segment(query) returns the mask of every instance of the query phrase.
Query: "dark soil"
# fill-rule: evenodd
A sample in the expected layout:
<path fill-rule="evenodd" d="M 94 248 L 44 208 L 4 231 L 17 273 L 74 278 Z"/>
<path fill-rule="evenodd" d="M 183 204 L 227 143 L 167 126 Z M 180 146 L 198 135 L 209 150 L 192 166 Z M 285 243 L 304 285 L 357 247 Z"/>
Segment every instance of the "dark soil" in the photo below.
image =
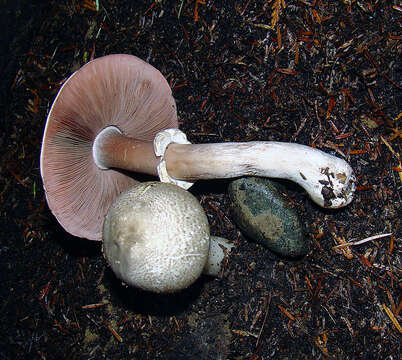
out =
<path fill-rule="evenodd" d="M 0 242 L 1 263 L 0 359 L 374 359 L 401 359 L 401 164 L 400 160 L 401 74 L 401 10 L 396 1 L 304 1 L 239 0 L 227 1 L 161 0 L 131 1 L 99 0 L 100 9 L 96 12 L 95 1 L 62 0 L 45 2 L 0 1 L 6 10 L 2 11 L 1 105 Z M 297 261 L 282 259 L 244 237 L 232 221 L 227 193 L 227 181 L 198 182 L 190 191 L 197 196 L 208 215 L 212 234 L 228 238 L 236 244 L 220 279 L 201 278 L 190 288 L 175 295 L 153 295 L 120 285 L 101 255 L 101 244 L 72 237 L 62 229 L 46 206 L 39 170 L 39 154 L 46 115 L 63 80 L 91 58 L 113 53 L 133 54 L 149 62 L 163 73 L 174 91 L 181 127 L 192 142 L 271 140 L 296 142 L 313 146 L 346 159 L 355 170 L 359 180 L 355 201 L 344 209 L 329 211 L 316 207 L 301 189 L 288 183 L 286 196 L 301 216 L 311 246 L 307 257 Z M 392 233 L 360 245 L 333 249 L 341 243 Z"/>

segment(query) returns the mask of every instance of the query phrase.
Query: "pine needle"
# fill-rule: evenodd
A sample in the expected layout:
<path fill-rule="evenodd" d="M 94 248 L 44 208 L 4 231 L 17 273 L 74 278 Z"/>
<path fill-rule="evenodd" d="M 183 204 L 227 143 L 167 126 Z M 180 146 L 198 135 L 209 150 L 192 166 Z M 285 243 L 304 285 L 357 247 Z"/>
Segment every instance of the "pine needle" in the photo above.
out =
<path fill-rule="evenodd" d="M 389 233 L 385 234 L 381 234 L 368 237 L 364 239 L 352 242 L 349 242 L 334 246 L 332 249 L 337 249 L 345 247 L 359 245 L 367 242 L 385 237 L 391 236 L 392 234 L 393 233 Z"/>
<path fill-rule="evenodd" d="M 285 0 L 274 0 L 272 7 L 271 7 L 273 11 L 272 12 L 271 25 L 271 29 L 274 29 L 277 24 L 279 20 L 280 14 L 281 16 L 282 8 L 286 8 Z"/>

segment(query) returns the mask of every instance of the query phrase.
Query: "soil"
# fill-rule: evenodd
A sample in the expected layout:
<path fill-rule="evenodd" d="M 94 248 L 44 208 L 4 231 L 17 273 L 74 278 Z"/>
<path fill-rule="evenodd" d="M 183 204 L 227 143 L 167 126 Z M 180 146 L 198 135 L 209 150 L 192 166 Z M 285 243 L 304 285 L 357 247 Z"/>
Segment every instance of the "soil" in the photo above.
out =
<path fill-rule="evenodd" d="M 98 0 L 99 10 L 94 0 L 62 0 L 45 2 L 3 1 L 2 22 L 1 92 L 0 233 L 0 307 L 0 359 L 401 359 L 401 164 L 400 160 L 401 76 L 401 8 L 394 1 L 246 0 L 222 1 L 181 0 L 137 1 Z M 60 86 L 70 74 L 92 58 L 114 53 L 133 54 L 147 61 L 162 72 L 172 87 L 181 128 L 193 143 L 270 140 L 294 142 L 313 146 L 349 161 L 359 178 L 354 202 L 340 210 L 326 210 L 314 205 L 301 188 L 286 182 L 286 197 L 301 217 L 310 246 L 308 254 L 298 261 L 281 258 L 243 236 L 233 221 L 227 192 L 228 180 L 199 182 L 190 190 L 199 199 L 208 216 L 212 234 L 230 239 L 235 245 L 219 278 L 201 277 L 193 286 L 177 294 L 157 295 L 122 286 L 102 257 L 101 244 L 73 237 L 63 230 L 47 207 L 39 170 L 39 155 L 46 116 Z M 365 243 L 338 248 L 334 246 L 365 239 Z"/>

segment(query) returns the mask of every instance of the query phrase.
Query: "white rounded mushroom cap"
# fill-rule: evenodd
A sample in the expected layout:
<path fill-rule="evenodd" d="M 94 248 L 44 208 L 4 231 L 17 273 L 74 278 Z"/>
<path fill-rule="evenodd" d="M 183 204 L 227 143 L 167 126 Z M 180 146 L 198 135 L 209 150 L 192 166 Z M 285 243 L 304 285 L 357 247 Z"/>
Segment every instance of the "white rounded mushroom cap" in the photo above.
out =
<path fill-rule="evenodd" d="M 146 182 L 137 185 L 121 194 L 109 209 L 104 223 L 103 234 L 103 245 L 104 255 L 115 273 L 124 283 L 150 291 L 159 292 L 174 292 L 185 288 L 192 284 L 201 274 L 208 259 L 210 232 L 207 218 L 199 202 L 193 195 L 176 185 L 157 182 Z"/>

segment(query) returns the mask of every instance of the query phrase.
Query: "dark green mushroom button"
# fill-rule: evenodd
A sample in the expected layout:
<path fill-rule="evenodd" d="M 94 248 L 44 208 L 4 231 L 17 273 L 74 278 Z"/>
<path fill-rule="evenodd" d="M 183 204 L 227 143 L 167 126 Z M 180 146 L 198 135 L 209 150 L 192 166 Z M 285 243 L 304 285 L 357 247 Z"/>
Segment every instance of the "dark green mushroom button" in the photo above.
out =
<path fill-rule="evenodd" d="M 297 213 L 290 205 L 286 198 L 281 193 L 281 185 L 266 178 L 244 177 L 231 182 L 228 189 L 230 198 L 232 203 L 232 214 L 236 223 L 245 235 L 281 256 L 288 257 L 300 257 L 306 254 L 309 248 L 307 239 L 304 237 L 301 224 Z"/>

